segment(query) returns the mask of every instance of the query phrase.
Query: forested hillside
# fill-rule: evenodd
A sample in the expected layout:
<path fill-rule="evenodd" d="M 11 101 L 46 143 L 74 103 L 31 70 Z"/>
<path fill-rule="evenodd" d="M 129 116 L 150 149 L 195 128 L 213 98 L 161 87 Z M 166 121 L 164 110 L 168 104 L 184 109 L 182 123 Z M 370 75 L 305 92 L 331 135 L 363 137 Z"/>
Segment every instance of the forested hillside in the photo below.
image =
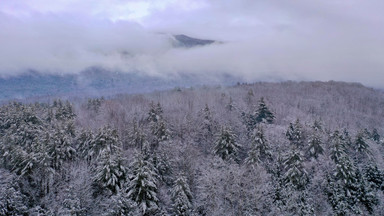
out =
<path fill-rule="evenodd" d="M 0 215 L 219 215 L 381 215 L 384 211 L 384 140 L 384 93 L 356 84 L 333 82 L 285 82 L 271 83 L 241 84 L 230 87 L 177 88 L 173 90 L 140 95 L 119 95 L 109 98 L 94 98 L 70 101 L 55 100 L 51 102 L 27 104 L 12 102 L 0 107 Z"/>

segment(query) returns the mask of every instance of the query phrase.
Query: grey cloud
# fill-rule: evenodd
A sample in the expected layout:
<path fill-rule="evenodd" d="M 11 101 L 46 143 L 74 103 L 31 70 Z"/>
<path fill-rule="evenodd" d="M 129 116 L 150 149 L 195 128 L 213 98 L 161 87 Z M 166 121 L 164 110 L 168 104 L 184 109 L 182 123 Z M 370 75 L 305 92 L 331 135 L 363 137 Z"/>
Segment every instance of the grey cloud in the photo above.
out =
<path fill-rule="evenodd" d="M 89 3 L 76 4 L 77 8 L 53 6 L 49 8 L 45 7 L 39 11 L 37 5 L 32 8 L 18 6 L 12 14 L 10 7 L 0 6 L 3 12 L 0 16 L 0 74 L 5 75 L 16 74 L 28 69 L 54 73 L 76 73 L 88 67 L 99 66 L 113 70 L 126 71 L 138 71 L 155 75 L 169 76 L 176 75 L 180 72 L 214 76 L 220 73 L 236 74 L 248 81 L 267 80 L 337 80 L 358 82 L 375 87 L 383 87 L 384 79 L 384 51 L 381 47 L 384 42 L 384 16 L 380 10 L 384 5 L 381 1 L 349 1 L 321 0 L 276 1 L 232 0 L 191 1 L 185 0 L 183 8 L 173 0 L 158 7 L 148 6 L 143 16 L 135 20 L 115 19 L 123 13 L 119 10 L 113 15 L 117 7 L 108 6 L 108 1 L 97 1 L 94 7 Z M 169 34 L 184 34 L 204 39 L 216 39 L 226 43 L 189 49 L 173 48 L 169 40 Z M 123 1 L 114 1 L 115 5 L 125 6 Z M 198 2 L 191 6 L 191 2 Z"/>

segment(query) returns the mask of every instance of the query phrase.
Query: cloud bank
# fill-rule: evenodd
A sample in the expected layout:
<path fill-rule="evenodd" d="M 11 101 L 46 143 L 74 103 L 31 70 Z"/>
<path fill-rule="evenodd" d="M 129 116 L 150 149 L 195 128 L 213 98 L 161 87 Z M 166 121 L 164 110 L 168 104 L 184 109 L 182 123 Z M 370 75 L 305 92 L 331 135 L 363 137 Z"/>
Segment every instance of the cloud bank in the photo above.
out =
<path fill-rule="evenodd" d="M 63 1 L 23 0 L 19 1 L 5 0 L 0 6 L 0 76 L 15 76 L 28 70 L 34 70 L 44 73 L 78 73 L 90 67 L 101 67 L 114 71 L 130 72 L 134 71 L 167 77 L 183 73 L 214 76 L 221 73 L 231 74 L 241 77 L 246 81 L 307 80 L 334 80 L 360 82 L 366 85 L 383 88 L 384 83 L 384 50 L 381 46 L 384 42 L 384 15 L 380 9 L 384 7 L 384 2 L 376 0 L 364 1 L 315 0 L 311 1 L 299 0 L 295 1 L 221 0 L 189 0 L 177 1 L 171 0 L 154 2 L 150 1 L 139 1 L 103 0 Z M 197 38 L 221 40 L 225 43 L 187 49 L 172 47 L 170 34 L 186 34 Z"/>

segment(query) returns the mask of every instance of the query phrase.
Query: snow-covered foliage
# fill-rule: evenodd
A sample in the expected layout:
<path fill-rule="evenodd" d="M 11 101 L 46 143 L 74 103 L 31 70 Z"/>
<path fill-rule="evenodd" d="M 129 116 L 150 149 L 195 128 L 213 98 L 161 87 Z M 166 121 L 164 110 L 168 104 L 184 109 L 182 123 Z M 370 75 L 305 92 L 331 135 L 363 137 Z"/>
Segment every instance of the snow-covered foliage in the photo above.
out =
<path fill-rule="evenodd" d="M 141 95 L 120 95 L 110 98 L 77 99 L 72 101 L 55 100 L 51 103 L 26 104 L 14 102 L 0 106 L 0 215 L 268 215 L 381 215 L 384 210 L 384 121 L 384 96 L 382 92 L 355 84 L 329 82 L 274 83 L 243 84 L 230 87 L 207 87 L 172 90 Z"/>

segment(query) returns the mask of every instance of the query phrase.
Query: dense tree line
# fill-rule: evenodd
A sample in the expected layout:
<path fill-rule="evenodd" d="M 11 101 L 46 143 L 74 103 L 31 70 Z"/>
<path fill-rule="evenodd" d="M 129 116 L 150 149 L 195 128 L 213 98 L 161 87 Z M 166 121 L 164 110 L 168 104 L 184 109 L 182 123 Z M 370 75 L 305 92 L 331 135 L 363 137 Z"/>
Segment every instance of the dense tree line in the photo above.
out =
<path fill-rule="evenodd" d="M 384 96 L 381 92 L 355 84 L 333 83 L 288 83 L 277 84 L 260 83 L 223 88 L 217 87 L 158 92 L 144 95 L 120 95 L 113 98 L 95 98 L 87 100 L 68 101 L 56 100 L 51 102 L 27 104 L 12 102 L 0 108 L 0 215 L 370 215 L 377 215 L 384 211 L 384 175 L 383 110 Z"/>

